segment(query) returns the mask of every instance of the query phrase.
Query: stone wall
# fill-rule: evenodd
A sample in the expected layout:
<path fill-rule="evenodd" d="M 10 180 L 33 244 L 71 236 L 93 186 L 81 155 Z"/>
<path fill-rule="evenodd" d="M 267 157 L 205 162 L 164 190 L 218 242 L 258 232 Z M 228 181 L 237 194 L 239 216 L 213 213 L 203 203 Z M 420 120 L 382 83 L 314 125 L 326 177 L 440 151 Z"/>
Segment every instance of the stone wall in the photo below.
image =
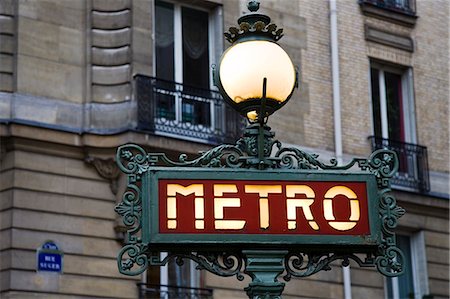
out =
<path fill-rule="evenodd" d="M 84 162 L 84 153 L 77 148 L 55 144 L 51 145 L 36 140 L 33 144 L 12 138 L 5 140 L 7 149 L 1 160 L 0 173 L 0 239 L 0 268 L 1 278 L 0 293 L 2 298 L 22 298 L 31 292 L 34 298 L 64 298 L 72 296 L 102 296 L 118 298 L 137 298 L 136 277 L 124 277 L 118 273 L 116 257 L 121 245 L 114 229 L 116 217 L 114 210 L 116 199 L 110 188 L 110 182 L 99 175 L 94 167 Z M 48 240 L 54 240 L 64 253 L 63 274 L 36 273 L 36 249 Z"/>

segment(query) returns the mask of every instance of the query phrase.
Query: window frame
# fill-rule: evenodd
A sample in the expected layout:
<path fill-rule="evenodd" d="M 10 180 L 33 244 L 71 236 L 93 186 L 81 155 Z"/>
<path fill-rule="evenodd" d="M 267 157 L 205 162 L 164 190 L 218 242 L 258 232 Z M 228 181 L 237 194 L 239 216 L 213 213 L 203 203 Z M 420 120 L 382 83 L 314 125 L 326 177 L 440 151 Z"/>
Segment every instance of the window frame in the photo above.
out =
<path fill-rule="evenodd" d="M 370 105 L 372 133 L 375 137 L 375 120 L 372 106 L 373 104 L 373 94 L 371 84 L 372 80 L 371 75 L 371 69 L 378 69 L 378 84 L 380 99 L 380 111 L 381 117 L 380 121 L 381 125 L 382 138 L 389 139 L 388 128 L 389 127 L 387 106 L 386 91 L 385 72 L 388 72 L 401 75 L 403 111 L 402 112 L 404 120 L 405 135 L 403 140 L 397 140 L 407 143 L 417 144 L 417 137 L 415 113 L 414 84 L 413 72 L 412 68 L 403 66 L 393 66 L 389 64 L 385 64 L 371 60 L 369 64 L 369 96 L 371 105 Z"/>
<path fill-rule="evenodd" d="M 422 299 L 425 295 L 429 294 L 428 273 L 427 269 L 426 252 L 425 242 L 424 231 L 412 232 L 406 232 L 404 231 L 397 234 L 400 235 L 405 236 L 409 238 L 409 244 L 411 255 L 411 265 L 413 269 L 411 269 L 413 284 L 414 295 L 414 299 Z M 404 299 L 399 297 L 399 288 L 398 283 L 399 277 L 394 277 L 390 278 L 384 277 L 384 294 L 385 298 Z M 392 297 L 389 297 L 388 290 L 388 279 L 391 279 L 392 289 L 394 293 Z"/>
<path fill-rule="evenodd" d="M 160 0 L 160 2 L 168 3 L 173 5 L 174 17 L 174 82 L 183 85 L 183 68 L 182 15 L 182 8 L 185 7 L 208 13 L 208 50 L 209 66 L 216 64 L 223 50 L 223 38 L 216 38 L 222 34 L 216 34 L 223 31 L 223 24 L 222 20 L 223 10 L 221 5 L 208 6 L 194 5 L 180 1 L 172 0 Z M 153 30 L 153 76 L 156 77 L 157 64 L 156 49 L 156 1 L 153 1 L 153 22 L 152 26 Z M 177 93 L 175 96 L 175 123 L 180 124 L 184 123 L 183 118 L 183 98 Z M 209 104 L 209 125 L 200 124 L 196 124 L 196 126 L 209 128 L 210 130 L 214 130 L 216 121 L 214 102 L 212 100 Z M 217 90 L 213 82 L 213 76 L 211 72 L 211 67 L 209 67 L 209 82 L 208 86 L 210 90 Z"/>

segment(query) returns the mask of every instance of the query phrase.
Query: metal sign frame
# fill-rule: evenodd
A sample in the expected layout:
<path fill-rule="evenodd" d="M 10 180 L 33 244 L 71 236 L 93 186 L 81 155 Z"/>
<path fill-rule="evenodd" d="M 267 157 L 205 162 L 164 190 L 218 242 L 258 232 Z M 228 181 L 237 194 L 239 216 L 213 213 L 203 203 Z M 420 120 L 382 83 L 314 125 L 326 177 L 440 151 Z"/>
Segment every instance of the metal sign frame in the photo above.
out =
<path fill-rule="evenodd" d="M 238 249 L 248 247 L 287 248 L 301 245 L 304 248 L 320 245 L 333 246 L 337 249 L 342 246 L 351 246 L 354 251 L 361 250 L 366 251 L 370 247 L 377 247 L 381 242 L 381 228 L 378 213 L 379 202 L 376 181 L 373 175 L 362 172 L 349 172 L 344 175 L 338 171 L 326 171 L 314 173 L 303 170 L 272 170 L 265 171 L 242 169 L 217 169 L 170 167 L 149 167 L 142 177 L 142 241 L 152 248 L 163 251 L 170 251 L 177 247 L 204 248 L 221 248 L 225 242 L 228 247 Z M 218 232 L 214 234 L 160 233 L 159 226 L 159 188 L 158 183 L 160 179 L 187 179 L 192 180 L 219 180 L 224 181 L 231 180 L 243 180 L 251 178 L 252 181 L 288 182 L 362 182 L 366 184 L 366 192 L 370 234 L 366 235 L 330 235 L 254 234 L 222 234 Z"/>

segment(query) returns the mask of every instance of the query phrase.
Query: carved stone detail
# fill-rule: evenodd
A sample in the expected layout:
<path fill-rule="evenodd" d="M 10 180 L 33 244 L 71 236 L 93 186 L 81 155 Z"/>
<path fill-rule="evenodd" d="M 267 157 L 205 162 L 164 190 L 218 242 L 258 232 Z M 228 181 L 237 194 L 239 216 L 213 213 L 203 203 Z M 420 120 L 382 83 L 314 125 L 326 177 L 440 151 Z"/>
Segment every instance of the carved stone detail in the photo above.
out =
<path fill-rule="evenodd" d="M 88 157 L 84 160 L 88 163 L 94 166 L 100 176 L 110 181 L 110 188 L 114 195 L 116 195 L 118 191 L 118 179 L 121 172 L 117 166 L 115 160 L 111 158 L 105 159 L 96 158 L 92 157 Z"/>

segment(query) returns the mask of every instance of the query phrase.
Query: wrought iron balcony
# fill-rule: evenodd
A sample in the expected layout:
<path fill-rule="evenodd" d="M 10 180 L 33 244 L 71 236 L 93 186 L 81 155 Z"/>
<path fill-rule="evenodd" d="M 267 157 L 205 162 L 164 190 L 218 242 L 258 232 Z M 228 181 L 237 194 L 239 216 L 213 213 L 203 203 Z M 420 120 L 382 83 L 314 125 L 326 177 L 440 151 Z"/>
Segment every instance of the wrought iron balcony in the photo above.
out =
<path fill-rule="evenodd" d="M 402 188 L 423 193 L 430 191 L 430 185 L 428 165 L 427 148 L 419 145 L 385 139 L 378 137 L 370 136 L 369 138 L 371 141 L 373 151 L 374 150 L 383 148 L 392 150 L 397 153 L 399 161 L 399 169 L 397 173 L 391 181 L 393 185 Z"/>
<path fill-rule="evenodd" d="M 412 16 L 416 14 L 415 1 L 416 0 L 359 0 L 360 5 L 361 4 L 367 4 L 384 9 L 405 14 L 410 15 Z"/>
<path fill-rule="evenodd" d="M 139 293 L 139 298 L 142 299 L 213 299 L 213 289 L 197 288 L 183 287 L 163 285 L 152 285 L 148 284 L 138 283 Z"/>
<path fill-rule="evenodd" d="M 232 143 L 240 136 L 243 125 L 243 118 L 229 106 L 225 104 L 220 94 L 215 91 L 191 87 L 182 84 L 141 75 L 135 75 L 135 95 L 138 107 L 138 129 L 160 135 L 215 145 L 223 143 Z"/>

